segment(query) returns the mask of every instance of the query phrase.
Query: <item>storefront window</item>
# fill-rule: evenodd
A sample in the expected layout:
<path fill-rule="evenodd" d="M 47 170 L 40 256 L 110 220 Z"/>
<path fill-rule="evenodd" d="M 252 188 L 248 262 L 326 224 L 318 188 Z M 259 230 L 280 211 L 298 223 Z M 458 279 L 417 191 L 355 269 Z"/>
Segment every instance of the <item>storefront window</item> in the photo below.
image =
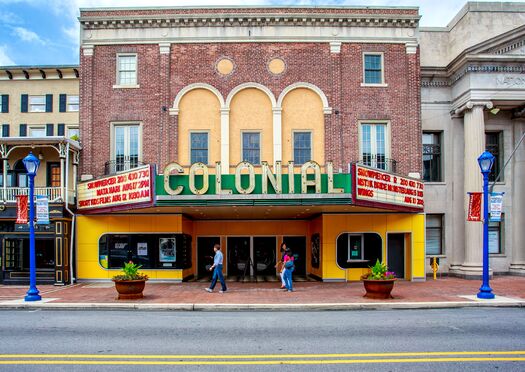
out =
<path fill-rule="evenodd" d="M 342 233 L 337 239 L 336 247 L 337 251 L 337 265 L 344 269 L 351 268 L 365 268 L 375 263 L 377 259 L 382 260 L 382 239 L 378 234 L 372 233 Z"/>
<path fill-rule="evenodd" d="M 99 242 L 99 260 L 100 264 L 103 268 L 114 269 L 118 269 L 122 268 L 125 262 L 132 261 L 142 266 L 143 269 L 182 269 L 192 267 L 191 248 L 191 236 L 184 234 L 107 234 L 102 236 Z"/>

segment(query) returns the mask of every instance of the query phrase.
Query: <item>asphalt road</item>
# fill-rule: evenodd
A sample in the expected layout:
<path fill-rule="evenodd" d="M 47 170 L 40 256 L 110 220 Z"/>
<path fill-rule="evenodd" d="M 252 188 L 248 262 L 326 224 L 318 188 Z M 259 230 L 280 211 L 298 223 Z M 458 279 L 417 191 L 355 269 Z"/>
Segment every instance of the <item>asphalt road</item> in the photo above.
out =
<path fill-rule="evenodd" d="M 97 371 L 102 369 L 114 371 L 161 371 L 169 369 L 208 371 L 226 370 L 287 371 L 349 371 L 422 371 L 493 370 L 525 371 L 525 309 L 515 308 L 470 309 L 325 312 L 164 312 L 122 311 L 0 311 L 0 370 L 19 371 Z"/>

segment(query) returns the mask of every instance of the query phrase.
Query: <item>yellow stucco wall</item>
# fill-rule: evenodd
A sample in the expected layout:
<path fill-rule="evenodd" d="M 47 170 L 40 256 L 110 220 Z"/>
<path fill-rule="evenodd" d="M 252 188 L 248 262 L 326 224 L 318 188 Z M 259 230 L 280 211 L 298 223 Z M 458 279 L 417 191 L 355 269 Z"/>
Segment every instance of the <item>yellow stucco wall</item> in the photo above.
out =
<path fill-rule="evenodd" d="M 293 133 L 298 131 L 311 132 L 312 144 L 312 159 L 322 165 L 325 163 L 324 152 L 324 118 L 322 102 L 318 94 L 311 90 L 306 88 L 299 88 L 291 91 L 286 95 L 283 101 L 282 122 L 282 138 L 283 164 L 286 164 L 293 159 Z"/>
<path fill-rule="evenodd" d="M 425 279 L 424 260 L 424 214 L 366 214 L 350 215 L 323 215 L 322 254 L 322 276 L 324 280 L 358 280 L 362 274 L 368 271 L 367 269 L 341 269 L 336 262 L 336 240 L 339 235 L 346 232 L 357 233 L 378 233 L 382 240 L 382 257 L 387 258 L 386 233 L 406 233 L 405 246 L 405 279 L 410 280 L 416 278 Z"/>
<path fill-rule="evenodd" d="M 208 164 L 215 164 L 216 161 L 220 161 L 220 141 L 221 137 L 220 118 L 220 103 L 217 97 L 211 91 L 204 89 L 194 89 L 185 94 L 180 102 L 178 144 L 178 162 L 182 165 L 190 165 L 190 132 L 207 132 L 209 141 Z"/>
<path fill-rule="evenodd" d="M 405 233 L 405 280 L 425 278 L 424 233 L 424 214 L 326 214 L 310 220 L 287 220 L 285 224 L 281 220 L 260 221 L 224 220 L 218 221 L 190 220 L 178 215 L 133 215 L 79 216 L 77 222 L 77 257 L 78 267 L 77 278 L 82 279 L 109 279 L 120 270 L 115 269 L 109 270 L 102 268 L 99 263 L 99 251 L 98 244 L 100 236 L 106 233 L 144 232 L 149 233 L 183 233 L 192 235 L 192 268 L 183 270 L 143 270 L 153 279 L 169 279 L 181 280 L 195 273 L 197 266 L 197 252 L 196 241 L 199 236 L 220 236 L 225 258 L 227 254 L 226 236 L 277 236 L 276 253 L 279 257 L 278 249 L 283 236 L 307 236 L 306 254 L 307 272 L 325 280 L 359 280 L 361 275 L 369 270 L 365 268 L 353 269 L 341 269 L 336 262 L 336 240 L 341 233 L 377 233 L 382 238 L 382 257 L 387 257 L 386 237 L 388 233 Z M 320 268 L 311 268 L 311 236 L 316 233 L 320 233 Z"/>
<path fill-rule="evenodd" d="M 104 269 L 99 262 L 99 240 L 102 235 L 108 233 L 125 233 L 136 232 L 159 233 L 183 233 L 183 223 L 181 215 L 112 215 L 84 216 L 80 215 L 77 219 L 76 235 L 77 241 L 77 279 L 110 279 L 115 275 L 119 273 L 120 269 Z M 177 269 L 164 269 L 162 270 L 140 270 L 145 273 L 152 279 L 161 279 L 182 280 L 183 276 L 183 270 Z"/>
<path fill-rule="evenodd" d="M 235 95 L 231 102 L 230 111 L 230 154 L 230 165 L 233 169 L 242 159 L 242 132 L 247 131 L 260 132 L 261 150 L 260 160 L 273 164 L 274 159 L 273 154 L 273 122 L 272 105 L 268 96 L 261 90 L 254 88 L 248 88 L 240 91 Z"/>

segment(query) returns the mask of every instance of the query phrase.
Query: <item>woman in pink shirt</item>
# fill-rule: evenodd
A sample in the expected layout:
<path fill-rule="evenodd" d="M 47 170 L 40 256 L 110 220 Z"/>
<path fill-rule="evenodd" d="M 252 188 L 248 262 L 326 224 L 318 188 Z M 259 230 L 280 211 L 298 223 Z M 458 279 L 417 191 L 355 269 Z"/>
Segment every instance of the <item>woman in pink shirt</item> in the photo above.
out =
<path fill-rule="evenodd" d="M 292 273 L 294 269 L 294 257 L 293 257 L 291 249 L 287 248 L 285 254 L 283 262 L 284 262 L 284 267 L 283 276 L 286 288 L 289 292 L 293 292 L 292 277 Z"/>

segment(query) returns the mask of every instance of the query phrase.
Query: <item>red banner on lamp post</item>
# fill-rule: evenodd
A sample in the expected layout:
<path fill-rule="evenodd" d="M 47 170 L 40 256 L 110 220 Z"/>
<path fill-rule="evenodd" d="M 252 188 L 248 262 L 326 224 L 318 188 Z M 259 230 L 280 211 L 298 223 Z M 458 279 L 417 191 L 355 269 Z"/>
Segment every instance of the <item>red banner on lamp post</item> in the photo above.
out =
<path fill-rule="evenodd" d="M 27 224 L 28 222 L 28 195 L 17 195 L 17 217 L 16 224 Z"/>
<path fill-rule="evenodd" d="M 469 196 L 468 214 L 467 219 L 469 221 L 481 221 L 481 206 L 482 192 L 471 192 L 470 191 Z"/>

